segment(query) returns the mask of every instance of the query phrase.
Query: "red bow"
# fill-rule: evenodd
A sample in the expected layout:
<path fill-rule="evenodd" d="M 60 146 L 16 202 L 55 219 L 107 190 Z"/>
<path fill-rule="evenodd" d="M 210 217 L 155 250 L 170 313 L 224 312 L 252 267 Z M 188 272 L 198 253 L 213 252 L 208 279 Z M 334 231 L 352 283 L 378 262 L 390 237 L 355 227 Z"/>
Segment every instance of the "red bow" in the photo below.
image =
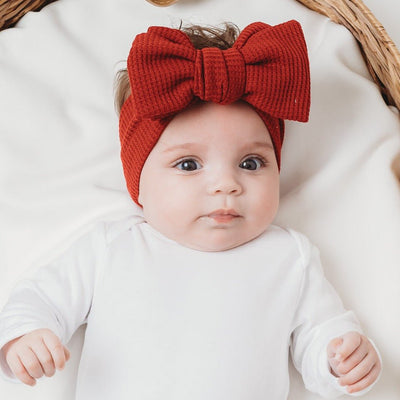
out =
<path fill-rule="evenodd" d="M 232 48 L 225 50 L 214 48 L 195 49 L 186 34 L 181 31 L 164 27 L 150 27 L 147 32 L 136 36 L 128 60 L 128 70 L 132 92 L 136 119 L 151 118 L 161 118 L 172 115 L 184 109 L 198 98 L 202 100 L 223 104 L 228 104 L 242 99 L 260 111 L 280 119 L 287 119 L 305 122 L 308 118 L 310 103 L 310 80 L 307 50 L 301 26 L 297 21 L 291 21 L 273 27 L 258 21 L 246 27 L 239 36 Z"/>
<path fill-rule="evenodd" d="M 181 31 L 164 27 L 150 27 L 147 33 L 137 35 L 133 43 L 128 59 L 128 68 L 131 90 L 131 94 L 121 109 L 120 120 L 121 157 L 128 189 L 134 201 L 138 204 L 139 184 L 141 172 L 145 161 L 164 130 L 175 114 L 181 111 L 199 99 L 222 104 L 229 104 L 240 99 L 246 101 L 256 110 L 268 129 L 273 143 L 278 165 L 280 165 L 280 154 L 284 133 L 283 119 L 288 119 L 307 122 L 310 105 L 310 85 L 309 66 L 306 45 L 300 24 L 294 20 L 274 27 L 260 22 L 254 23 L 246 27 L 239 36 L 232 48 L 225 50 L 214 48 L 195 49 L 187 35 Z"/>

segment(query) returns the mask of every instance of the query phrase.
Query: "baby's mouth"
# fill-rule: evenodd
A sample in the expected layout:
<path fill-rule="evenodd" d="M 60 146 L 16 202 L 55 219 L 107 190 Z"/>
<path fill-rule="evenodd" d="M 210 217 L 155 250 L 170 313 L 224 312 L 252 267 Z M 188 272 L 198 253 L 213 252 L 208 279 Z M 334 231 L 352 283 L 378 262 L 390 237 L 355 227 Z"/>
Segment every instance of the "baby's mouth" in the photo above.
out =
<path fill-rule="evenodd" d="M 231 209 L 220 209 L 214 211 L 207 215 L 208 218 L 212 219 L 218 223 L 227 223 L 232 221 L 233 220 L 242 217 L 235 210 Z"/>

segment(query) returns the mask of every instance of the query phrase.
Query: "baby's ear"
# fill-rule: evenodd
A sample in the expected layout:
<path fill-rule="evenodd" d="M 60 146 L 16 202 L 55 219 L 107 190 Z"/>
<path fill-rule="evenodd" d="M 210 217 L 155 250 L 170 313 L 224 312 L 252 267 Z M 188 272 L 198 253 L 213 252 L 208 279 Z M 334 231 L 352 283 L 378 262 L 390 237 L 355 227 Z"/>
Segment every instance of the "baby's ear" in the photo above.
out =
<path fill-rule="evenodd" d="M 142 201 L 142 197 L 140 192 L 139 190 L 138 199 L 138 206 L 143 209 Z"/>

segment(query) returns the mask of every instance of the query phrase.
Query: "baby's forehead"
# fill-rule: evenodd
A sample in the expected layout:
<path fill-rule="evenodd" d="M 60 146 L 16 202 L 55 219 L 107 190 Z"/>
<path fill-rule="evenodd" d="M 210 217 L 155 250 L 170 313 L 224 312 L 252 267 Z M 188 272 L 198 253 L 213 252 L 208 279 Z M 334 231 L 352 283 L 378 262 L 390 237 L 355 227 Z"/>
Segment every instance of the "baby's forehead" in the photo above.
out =
<path fill-rule="evenodd" d="M 188 108 L 174 116 L 161 135 L 159 141 L 160 145 L 167 146 L 183 146 L 196 143 L 205 147 L 212 146 L 217 142 L 222 141 L 229 147 L 233 145 L 243 145 L 243 143 L 263 143 L 267 145 L 272 145 L 270 134 L 264 122 L 258 114 L 251 106 L 244 102 L 236 102 L 228 105 L 223 105 L 212 103 L 204 103 L 196 104 Z"/>

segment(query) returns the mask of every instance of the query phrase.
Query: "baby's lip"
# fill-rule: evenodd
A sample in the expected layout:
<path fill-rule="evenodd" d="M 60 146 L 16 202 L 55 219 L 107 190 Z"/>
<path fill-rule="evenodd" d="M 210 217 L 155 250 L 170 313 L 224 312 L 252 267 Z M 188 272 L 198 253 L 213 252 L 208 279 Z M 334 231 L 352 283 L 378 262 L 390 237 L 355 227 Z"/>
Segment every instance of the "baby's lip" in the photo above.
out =
<path fill-rule="evenodd" d="M 240 217 L 240 214 L 238 213 L 233 209 L 218 209 L 208 214 L 207 216 L 211 218 L 224 217 Z"/>
<path fill-rule="evenodd" d="M 214 221 L 215 223 L 220 224 L 228 224 L 235 220 L 239 218 L 241 218 L 241 216 L 238 212 L 233 209 L 218 209 L 206 215 L 207 218 Z"/>

